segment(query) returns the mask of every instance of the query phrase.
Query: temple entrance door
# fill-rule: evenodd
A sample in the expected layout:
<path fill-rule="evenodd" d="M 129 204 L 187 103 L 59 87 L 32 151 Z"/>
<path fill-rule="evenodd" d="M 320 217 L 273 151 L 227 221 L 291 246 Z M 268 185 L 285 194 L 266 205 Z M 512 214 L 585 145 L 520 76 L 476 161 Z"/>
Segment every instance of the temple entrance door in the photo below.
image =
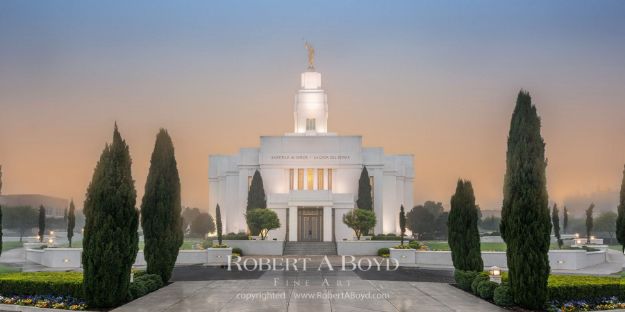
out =
<path fill-rule="evenodd" d="M 317 242 L 322 241 L 323 225 L 323 211 L 322 207 L 307 207 L 303 208 L 301 206 L 298 210 L 298 241 L 311 242 Z"/>

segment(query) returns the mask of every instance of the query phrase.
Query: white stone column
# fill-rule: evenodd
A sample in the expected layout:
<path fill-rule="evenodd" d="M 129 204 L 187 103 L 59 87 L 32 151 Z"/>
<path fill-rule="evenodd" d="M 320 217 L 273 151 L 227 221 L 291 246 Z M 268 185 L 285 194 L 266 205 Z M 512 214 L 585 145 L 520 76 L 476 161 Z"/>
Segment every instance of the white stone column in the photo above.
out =
<path fill-rule="evenodd" d="M 326 207 L 323 207 L 323 241 L 330 242 L 332 241 L 332 207 L 328 206 L 324 206 Z"/>
<path fill-rule="evenodd" d="M 298 213 L 296 205 L 288 208 L 289 210 L 289 221 L 288 219 L 289 225 L 289 241 L 293 241 L 291 242 L 297 241 L 297 237 L 298 225 L 297 227 Z"/>

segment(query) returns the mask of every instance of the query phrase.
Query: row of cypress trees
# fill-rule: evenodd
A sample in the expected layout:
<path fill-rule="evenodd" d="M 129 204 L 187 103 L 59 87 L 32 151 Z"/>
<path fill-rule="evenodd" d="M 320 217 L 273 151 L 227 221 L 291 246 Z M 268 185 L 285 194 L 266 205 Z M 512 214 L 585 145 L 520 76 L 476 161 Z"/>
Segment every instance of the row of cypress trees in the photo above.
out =
<path fill-rule="evenodd" d="M 82 261 L 84 273 L 83 287 L 86 299 L 91 307 L 105 308 L 117 306 L 125 300 L 130 282 L 131 267 L 135 260 L 138 249 L 138 241 L 139 211 L 136 207 L 136 191 L 131 171 L 131 159 L 128 145 L 124 142 L 115 124 L 112 143 L 106 144 L 94 171 L 92 179 L 87 191 L 84 207 L 86 222 L 84 232 Z M 161 128 L 157 136 L 141 207 L 141 221 L 145 239 L 145 256 L 147 263 L 147 272 L 160 275 L 164 281 L 168 281 L 183 239 L 181 214 L 180 183 L 174 152 L 173 144 L 167 132 Z"/>

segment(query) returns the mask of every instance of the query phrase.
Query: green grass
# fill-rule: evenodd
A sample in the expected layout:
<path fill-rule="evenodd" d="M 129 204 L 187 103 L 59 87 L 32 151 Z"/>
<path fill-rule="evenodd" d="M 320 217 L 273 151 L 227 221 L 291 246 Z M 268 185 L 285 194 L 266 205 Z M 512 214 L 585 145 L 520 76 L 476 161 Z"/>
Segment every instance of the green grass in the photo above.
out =
<path fill-rule="evenodd" d="M 608 248 L 614 250 L 622 252 L 623 251 L 623 247 L 620 245 L 609 245 Z"/>
<path fill-rule="evenodd" d="M 430 250 L 437 251 L 449 251 L 450 249 L 448 243 L 444 241 L 424 241 L 423 244 L 427 245 Z M 481 243 L 481 251 L 506 251 L 506 243 Z"/>
<path fill-rule="evenodd" d="M 1 264 L 0 265 L 0 274 L 9 273 L 19 272 L 20 270 L 16 268 L 8 266 Z"/>
<path fill-rule="evenodd" d="M 202 240 L 200 239 L 187 239 L 183 241 L 183 245 L 181 246 L 180 250 L 192 250 L 194 245 L 202 242 Z M 72 247 L 75 248 L 82 248 L 82 240 L 80 240 L 72 242 Z M 143 250 L 145 246 L 145 242 L 140 240 L 138 244 L 139 250 Z M 58 247 L 69 247 L 68 243 Z"/>
<path fill-rule="evenodd" d="M 2 249 L 3 251 L 7 251 L 12 249 L 19 248 L 23 246 L 23 243 L 18 241 L 9 241 L 5 242 L 2 242 Z"/>

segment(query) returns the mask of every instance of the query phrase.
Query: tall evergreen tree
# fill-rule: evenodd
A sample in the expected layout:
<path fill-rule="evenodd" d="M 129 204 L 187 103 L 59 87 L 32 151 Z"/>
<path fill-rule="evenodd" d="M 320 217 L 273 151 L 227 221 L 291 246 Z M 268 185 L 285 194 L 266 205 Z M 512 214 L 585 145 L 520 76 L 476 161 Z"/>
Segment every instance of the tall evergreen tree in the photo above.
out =
<path fill-rule="evenodd" d="M 136 192 L 131 173 L 131 159 L 128 146 L 121 136 L 115 124 L 112 144 L 106 145 L 94 170 L 93 176 L 88 188 L 84 205 L 85 223 L 83 243 L 82 263 L 84 272 L 83 289 L 85 298 L 90 306 L 96 308 L 108 308 L 117 306 L 125 300 L 128 291 L 131 269 L 136 257 L 138 249 L 138 230 L 139 216 L 136 206 Z"/>
<path fill-rule="evenodd" d="M 67 221 L 67 235 L 69 243 L 69 246 L 71 249 L 72 245 L 72 239 L 74 235 L 75 219 L 75 206 L 72 198 L 70 202 L 69 211 Z"/>
<path fill-rule="evenodd" d="M 400 210 L 399 219 L 401 234 L 401 244 L 403 247 L 404 243 L 404 238 L 406 230 L 406 217 L 403 204 L 402 206 L 401 204 Z"/>
<path fill-rule="evenodd" d="M 259 208 L 266 208 L 266 195 L 264 189 L 262 177 L 259 171 L 257 169 L 253 176 L 248 193 L 247 208 L 246 212 Z M 254 235 L 259 235 L 259 229 L 250 229 L 250 234 L 256 236 Z"/>
<path fill-rule="evenodd" d="M 555 237 L 556 237 L 559 248 L 562 248 L 563 243 L 561 237 L 560 232 L 559 215 L 559 211 L 557 207 L 557 204 L 554 203 L 552 210 L 552 222 L 553 230 Z"/>
<path fill-rule="evenodd" d="M 262 177 L 259 171 L 257 169 L 253 176 L 248 194 L 247 207 L 247 211 L 258 208 L 266 208 L 266 195 L 264 189 Z"/>
<path fill-rule="evenodd" d="M 564 206 L 563 213 L 563 233 L 566 234 L 567 234 L 568 222 L 568 211 L 566 206 Z"/>
<path fill-rule="evenodd" d="M 593 229 L 593 211 L 595 206 L 593 202 L 586 211 L 586 222 L 585 220 L 586 228 L 587 244 L 591 244 L 591 237 Z"/>
<path fill-rule="evenodd" d="M 546 175 L 545 144 L 540 132 L 541 121 L 527 91 L 521 90 L 518 96 L 511 122 L 507 145 L 506 170 L 504 178 L 504 192 L 500 230 L 503 238 L 507 245 L 507 262 L 509 270 L 509 283 L 514 301 L 522 307 L 530 309 L 542 309 L 547 299 L 547 280 L 550 269 L 548 255 L 550 241 L 551 225 L 546 184 Z"/>
<path fill-rule="evenodd" d="M 458 270 L 482 272 L 484 266 L 481 256 L 479 232 L 477 227 L 478 219 L 478 214 L 475 202 L 474 192 L 470 181 L 458 180 L 455 194 L 451 198 L 451 207 L 448 219 L 448 243 L 451 250 L 454 267 Z"/>
<path fill-rule="evenodd" d="M 216 215 L 215 213 L 216 219 L 216 227 L 218 242 L 219 245 L 222 245 L 222 225 L 221 214 L 219 204 L 217 204 L 216 209 Z"/>
<path fill-rule="evenodd" d="M 45 209 L 43 205 L 40 205 L 39 209 L 38 222 L 38 233 L 40 241 L 41 242 L 43 242 L 45 233 L 45 225 L 46 213 Z"/>
<path fill-rule="evenodd" d="M 183 234 L 181 212 L 181 193 L 180 180 L 176 162 L 173 143 L 166 129 L 161 129 L 157 135 L 153 152 L 151 158 L 150 167 L 146 182 L 141 208 L 141 224 L 145 239 L 144 253 L 147 264 L 147 273 L 160 275 L 164 282 L 169 281 L 180 247 L 183 242 Z"/>
<path fill-rule="evenodd" d="M 373 210 L 372 193 L 371 195 L 372 190 L 370 182 L 370 178 L 366 166 L 363 166 L 359 180 L 358 197 L 357 202 L 357 207 L 361 209 Z"/>
<path fill-rule="evenodd" d="M 625 168 L 623 174 L 623 178 L 621 186 L 620 195 L 620 203 L 618 207 L 618 215 L 616 223 L 616 235 L 618 242 L 622 245 L 622 249 L 625 253 Z"/>

